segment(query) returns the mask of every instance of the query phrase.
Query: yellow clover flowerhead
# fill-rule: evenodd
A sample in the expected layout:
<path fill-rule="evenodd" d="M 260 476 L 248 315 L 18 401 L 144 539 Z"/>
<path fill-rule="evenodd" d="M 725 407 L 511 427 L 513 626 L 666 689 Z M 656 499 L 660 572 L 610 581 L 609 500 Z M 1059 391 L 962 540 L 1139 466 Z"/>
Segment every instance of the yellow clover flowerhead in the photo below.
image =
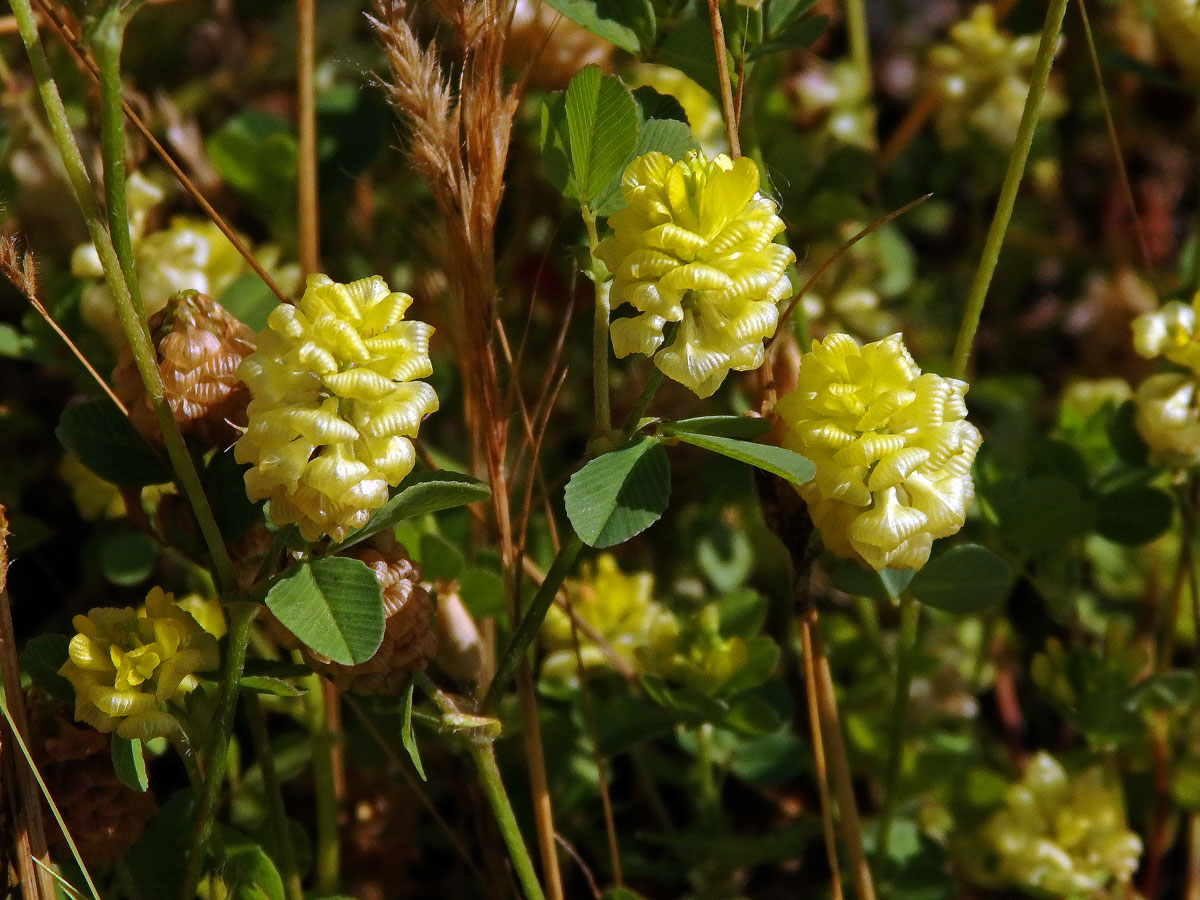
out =
<path fill-rule="evenodd" d="M 614 233 L 599 244 L 597 255 L 613 273 L 610 298 L 614 307 L 629 303 L 639 312 L 636 316 L 618 319 L 610 326 L 614 350 L 620 359 L 632 353 L 648 354 L 663 373 L 705 398 L 714 393 L 731 370 L 746 371 L 758 368 L 764 360 L 763 341 L 774 333 L 778 320 L 777 302 L 792 293 L 785 269 L 795 258 L 792 250 L 772 240 L 785 229 L 773 201 L 758 194 L 759 172 L 756 163 L 744 157 L 734 161 L 722 154 L 710 160 L 694 150 L 678 163 L 660 152 L 649 152 L 632 162 L 622 177 L 622 194 L 627 205 L 608 219 Z M 664 327 L 678 322 L 678 330 L 667 347 Z"/>
<path fill-rule="evenodd" d="M 1120 895 L 1109 891 L 1129 883 L 1142 851 L 1141 839 L 1126 826 L 1123 800 L 1119 786 L 1111 782 L 1099 766 L 1069 777 L 1060 763 L 1044 751 L 1036 754 L 1030 761 L 1022 779 L 1007 790 L 1005 805 L 983 825 L 981 836 L 986 851 L 980 873 L 984 880 L 1050 897 L 1095 897 Z"/>
<path fill-rule="evenodd" d="M 567 590 L 574 612 L 593 629 L 617 658 L 636 670 L 637 653 L 648 644 L 651 630 L 659 616 L 669 613 L 653 599 L 654 579 L 650 572 L 623 573 L 612 554 L 601 554 L 593 564 L 582 565 L 580 580 L 567 582 Z M 547 653 L 541 668 L 544 676 L 571 683 L 578 679 L 578 664 L 575 656 L 570 617 L 557 606 L 551 606 L 540 634 Z M 583 664 L 587 671 L 609 668 L 613 664 L 604 650 L 581 631 L 578 636 Z"/>
<path fill-rule="evenodd" d="M 928 559 L 933 539 L 955 534 L 964 523 L 966 511 L 974 495 L 971 467 L 982 436 L 966 418 L 966 382 L 920 371 L 897 334 L 861 347 L 847 334 L 835 333 L 813 343 L 812 350 L 801 358 L 797 388 L 779 401 L 776 409 L 786 428 L 784 445 L 810 458 L 816 466 L 816 477 L 799 489 L 828 549 L 840 556 L 861 561 L 873 568 L 920 568 Z"/>
<path fill-rule="evenodd" d="M 955 24 L 949 31 L 950 42 L 933 47 L 929 57 L 933 85 L 939 97 L 935 122 L 939 139 L 948 147 L 959 147 L 971 142 L 973 135 L 981 135 L 997 148 L 1009 148 L 1015 139 L 1030 85 L 1030 79 L 1039 43 L 1039 35 L 1013 36 L 997 27 L 994 7 L 988 3 L 974 8 L 969 18 Z M 1066 108 L 1065 99 L 1050 86 L 1043 96 L 1039 114 L 1043 120 L 1058 117 Z"/>
<path fill-rule="evenodd" d="M 1175 301 L 1167 302 L 1157 309 L 1138 316 L 1132 324 L 1134 349 L 1145 358 L 1161 358 L 1191 371 L 1155 374 L 1141 383 L 1135 393 L 1135 426 L 1148 447 L 1153 461 L 1180 468 L 1200 462 L 1200 335 L 1197 331 L 1197 313 L 1200 306 L 1200 293 L 1190 305 Z"/>
<path fill-rule="evenodd" d="M 423 322 L 403 320 L 412 299 L 407 293 L 392 292 L 378 275 L 348 284 L 335 283 L 325 275 L 312 275 L 298 304 L 275 307 L 258 339 L 258 349 L 243 361 L 237 372 L 249 387 L 248 428 L 235 447 L 236 460 L 253 465 L 244 478 L 250 500 L 270 500 L 270 516 L 279 526 L 295 522 L 308 541 L 327 535 L 338 541 L 367 521 L 371 511 L 387 503 L 389 486 L 396 486 L 413 468 L 415 457 L 412 442 L 424 417 L 439 408 L 434 388 L 417 379 L 433 373 L 427 345 L 434 328 Z"/>
<path fill-rule="evenodd" d="M 168 705 L 198 684 L 194 673 L 216 669 L 219 664 L 218 640 L 176 603 L 172 595 L 155 586 L 140 608 L 97 608 L 72 620 L 77 633 L 69 644 L 69 659 L 58 672 L 72 683 L 76 695 L 75 718 L 105 733 L 116 731 L 121 737 L 144 740 L 173 733 L 179 726 Z"/>

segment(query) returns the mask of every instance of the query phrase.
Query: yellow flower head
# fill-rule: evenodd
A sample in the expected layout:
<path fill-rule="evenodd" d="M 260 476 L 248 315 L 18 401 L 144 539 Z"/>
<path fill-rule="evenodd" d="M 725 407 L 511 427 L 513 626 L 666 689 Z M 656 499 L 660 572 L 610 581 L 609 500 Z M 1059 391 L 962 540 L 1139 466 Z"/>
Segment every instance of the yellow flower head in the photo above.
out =
<path fill-rule="evenodd" d="M 141 608 L 94 608 L 85 616 L 76 616 L 73 621 L 77 633 L 69 644 L 69 659 L 58 672 L 72 683 L 76 694 L 75 717 L 102 732 L 116 732 L 123 737 L 144 740 L 173 733 L 179 725 L 167 705 L 198 684 L 194 673 L 215 669 L 220 664 L 217 640 L 176 604 L 172 595 L 154 587 Z"/>
<path fill-rule="evenodd" d="M 1005 805 L 985 823 L 980 836 L 987 851 L 977 874 L 996 884 L 1035 892 L 1040 896 L 1063 897 L 1108 896 L 1111 888 L 1128 884 L 1136 868 L 1143 847 L 1138 836 L 1127 828 L 1120 788 L 1109 781 L 1099 766 L 1070 777 L 1057 760 L 1041 751 L 1030 760 L 1023 778 L 1007 790 Z"/>
<path fill-rule="evenodd" d="M 342 285 L 323 275 L 311 275 L 299 304 L 275 307 L 258 339 L 258 349 L 244 360 L 237 372 L 251 390 L 247 430 L 235 445 L 236 460 L 253 464 L 245 479 L 250 500 L 270 499 L 270 516 L 279 525 L 298 523 L 303 537 L 314 541 L 327 534 L 339 541 L 366 522 L 371 511 L 387 503 L 389 486 L 396 486 L 414 467 L 412 441 L 423 418 L 438 409 L 438 398 L 430 385 L 416 380 L 433 372 L 427 348 L 432 326 L 402 318 L 413 299 L 407 293 L 392 292 L 379 276 Z"/>
<path fill-rule="evenodd" d="M 970 17 L 954 25 L 949 32 L 950 42 L 933 47 L 929 59 L 934 87 L 939 97 L 935 123 L 939 138 L 948 147 L 961 146 L 970 142 L 974 134 L 982 135 L 998 148 L 1009 148 L 1015 139 L 1029 88 L 1029 82 L 1040 39 L 1034 34 L 1015 37 L 996 28 L 994 8 L 989 4 L 981 4 L 974 9 Z M 1066 109 L 1064 98 L 1049 87 L 1042 98 L 1040 116 L 1051 120 Z"/>
<path fill-rule="evenodd" d="M 982 436 L 966 419 L 965 382 L 928 373 L 922 374 L 898 334 L 860 347 L 850 336 L 837 332 L 818 342 L 801 359 L 797 388 L 778 402 L 777 411 L 787 429 L 783 445 L 810 458 L 816 466 L 815 478 L 799 489 L 828 548 L 837 555 L 861 561 L 874 568 L 919 568 L 927 561 L 933 540 L 959 531 L 974 493 L 970 470 Z"/>
<path fill-rule="evenodd" d="M 636 668 L 636 652 L 647 644 L 651 628 L 657 617 L 666 611 L 653 600 L 654 580 L 650 572 L 622 573 L 612 554 L 601 554 L 593 565 L 583 564 L 580 580 L 568 582 L 567 589 L 574 610 L 603 640 L 608 648 L 622 661 Z M 541 632 L 543 643 L 548 653 L 542 667 L 542 674 L 564 681 L 574 681 L 578 676 L 570 618 L 558 606 L 550 608 Z M 580 653 L 587 670 L 609 668 L 611 663 L 604 650 L 584 633 L 579 632 Z"/>
<path fill-rule="evenodd" d="M 764 359 L 763 341 L 774 333 L 778 320 L 777 302 L 792 293 L 784 270 L 796 258 L 788 247 L 771 242 L 784 228 L 773 201 L 758 194 L 759 172 L 755 162 L 744 157 L 734 161 L 723 155 L 710 160 L 694 150 L 678 163 L 658 151 L 639 157 L 624 171 L 621 190 L 627 205 L 609 219 L 614 234 L 599 244 L 597 255 L 613 273 L 611 296 L 613 307 L 628 303 L 640 314 L 612 322 L 613 351 L 622 358 L 632 353 L 650 354 L 663 373 L 705 398 L 715 392 L 730 370 L 746 371 L 758 368 Z M 670 345 L 664 347 L 664 326 L 680 323 Z"/>
<path fill-rule="evenodd" d="M 750 663 L 750 647 L 741 636 L 724 637 L 720 632 L 720 614 L 717 604 L 708 604 L 694 614 L 678 617 L 661 608 L 652 620 L 648 643 L 637 651 L 641 669 L 648 674 L 679 683 L 693 690 L 707 694 L 718 694 Z M 754 641 L 770 640 L 758 635 Z"/>
<path fill-rule="evenodd" d="M 148 214 L 163 198 L 163 191 L 135 172 L 130 178 L 129 191 L 132 248 L 146 315 L 152 315 L 162 309 L 172 296 L 183 290 L 193 290 L 217 299 L 237 278 L 252 271 L 234 246 L 210 220 L 191 217 L 173 217 L 166 229 L 146 234 Z M 72 255 L 71 266 L 73 275 L 92 280 L 84 287 L 81 297 L 82 317 L 115 348 L 124 347 L 125 341 L 112 297 L 103 281 L 103 270 L 95 247 L 89 243 L 78 246 Z M 257 249 L 255 255 L 276 281 L 290 287 L 299 279 L 297 267 L 279 265 L 279 248 L 267 245 Z"/>

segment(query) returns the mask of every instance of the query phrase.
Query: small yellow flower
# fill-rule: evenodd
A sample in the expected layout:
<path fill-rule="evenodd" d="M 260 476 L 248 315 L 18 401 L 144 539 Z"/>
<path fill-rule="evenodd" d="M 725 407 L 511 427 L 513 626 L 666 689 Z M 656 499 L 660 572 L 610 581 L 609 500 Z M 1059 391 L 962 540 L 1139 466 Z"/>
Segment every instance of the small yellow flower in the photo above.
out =
<path fill-rule="evenodd" d="M 949 32 L 950 42 L 933 47 L 929 59 L 934 87 L 939 97 L 935 122 L 938 137 L 948 148 L 969 144 L 974 134 L 982 135 L 998 148 L 1009 148 L 1015 139 L 1030 86 L 1029 82 L 1040 38 L 1033 34 L 1014 37 L 996 27 L 994 8 L 989 4 L 981 4 L 974 9 L 970 17 L 954 25 Z M 1053 119 L 1066 109 L 1064 98 L 1049 87 L 1043 96 L 1040 112 L 1041 119 Z"/>
<path fill-rule="evenodd" d="M 714 393 L 731 370 L 746 371 L 758 368 L 764 359 L 763 341 L 774 333 L 778 320 L 777 303 L 792 292 L 784 269 L 796 258 L 790 249 L 772 241 L 784 228 L 773 201 L 758 194 L 759 172 L 755 162 L 744 157 L 734 161 L 723 155 L 710 160 L 693 151 L 678 163 L 655 151 L 633 161 L 622 176 L 622 193 L 627 205 L 608 220 L 614 233 L 600 244 L 596 254 L 614 274 L 610 295 L 614 308 L 628 302 L 640 314 L 612 322 L 611 331 L 614 350 L 620 359 L 632 353 L 648 354 L 663 373 L 705 398 Z M 667 323 L 680 323 L 670 346 L 664 346 Z"/>
<path fill-rule="evenodd" d="M 584 564 L 578 581 L 568 581 L 567 589 L 574 611 L 602 638 L 605 644 L 620 660 L 635 668 L 637 650 L 646 646 L 652 626 L 659 615 L 667 611 L 653 600 L 654 578 L 648 571 L 626 574 L 620 570 L 612 554 L 601 554 L 593 565 Z M 542 665 L 542 675 L 573 683 L 578 678 L 578 665 L 575 657 L 571 621 L 565 612 L 555 606 L 550 608 L 541 632 L 542 642 L 548 653 Z M 579 635 L 580 652 L 586 670 L 610 668 L 611 663 L 604 650 L 581 631 Z"/>
<path fill-rule="evenodd" d="M 298 523 L 302 536 L 311 541 L 328 534 L 337 541 L 366 523 L 371 511 L 387 503 L 389 486 L 395 486 L 414 468 L 413 442 L 423 418 L 437 409 L 439 401 L 432 387 L 418 380 L 433 373 L 427 345 L 433 328 L 425 323 L 402 318 L 413 299 L 405 293 L 391 291 L 379 276 L 343 285 L 323 275 L 311 275 L 299 304 L 275 307 L 258 339 L 258 349 L 244 360 L 237 372 L 250 388 L 249 426 L 234 448 L 237 461 L 253 465 L 244 478 L 250 500 L 270 500 L 270 516 L 279 525 Z"/>
<path fill-rule="evenodd" d="M 981 837 L 986 853 L 968 866 L 980 881 L 1036 892 L 1038 896 L 1059 897 L 1110 896 L 1108 890 L 1128 884 L 1137 867 L 1142 850 L 1141 839 L 1127 827 L 1120 787 L 1110 782 L 1099 766 L 1069 777 L 1060 763 L 1043 751 L 1031 758 L 1023 778 L 1009 788 L 1003 807 L 982 826 Z"/>
<path fill-rule="evenodd" d="M 965 382 L 920 371 L 897 334 L 861 347 L 849 336 L 837 332 L 816 343 L 801 359 L 797 388 L 778 402 L 777 410 L 787 430 L 783 444 L 813 460 L 817 475 L 799 490 L 826 545 L 834 554 L 864 562 L 873 568 L 920 568 L 928 559 L 933 539 L 955 534 L 961 527 L 974 493 L 970 470 L 982 436 L 966 419 Z"/>
<path fill-rule="evenodd" d="M 148 593 L 144 605 L 138 608 L 94 608 L 85 616 L 76 616 L 72 622 L 78 632 L 70 642 L 69 659 L 58 672 L 72 683 L 76 696 L 75 717 L 102 732 L 116 732 L 123 737 L 144 740 L 173 733 L 179 725 L 168 705 L 198 684 L 194 673 L 215 669 L 219 664 L 218 641 L 174 601 L 173 596 L 156 587 Z"/>

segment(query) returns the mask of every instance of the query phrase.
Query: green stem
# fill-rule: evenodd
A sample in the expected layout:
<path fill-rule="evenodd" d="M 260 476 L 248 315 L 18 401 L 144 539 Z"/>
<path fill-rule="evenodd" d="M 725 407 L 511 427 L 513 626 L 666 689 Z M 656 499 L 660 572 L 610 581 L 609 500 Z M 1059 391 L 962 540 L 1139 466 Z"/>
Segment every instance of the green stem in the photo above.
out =
<path fill-rule="evenodd" d="M 583 547 L 583 541 L 573 532 L 571 537 L 562 545 L 533 600 L 521 619 L 497 667 L 496 673 L 486 694 L 482 708 L 486 712 L 494 710 L 502 693 L 514 676 L 524 655 L 535 638 L 554 599 Z"/>
<path fill-rule="evenodd" d="M 228 761 L 227 749 L 229 744 L 252 625 L 259 608 L 255 605 L 237 603 L 229 608 L 230 626 L 213 726 L 213 733 L 208 749 L 208 771 L 201 798 L 186 864 L 185 875 L 180 895 L 181 900 L 194 900 L 215 818 Z"/>
<path fill-rule="evenodd" d="M 127 205 L 126 151 L 120 65 L 124 34 L 129 17 L 115 2 L 105 11 L 92 35 L 91 44 L 97 65 L 101 105 L 101 147 L 104 171 L 104 184 L 109 230 L 122 272 L 139 318 L 145 319 L 145 312 L 135 271 Z"/>
<path fill-rule="evenodd" d="M 324 691 L 320 676 L 314 674 L 308 678 L 308 689 L 305 699 L 309 719 L 312 765 L 317 811 L 317 835 L 315 859 L 317 893 L 330 894 L 337 890 L 340 867 L 340 854 L 337 816 L 338 812 L 333 759 L 334 735 L 330 732 L 326 712 Z"/>
<path fill-rule="evenodd" d="M 865 0 L 846 0 L 845 9 L 847 35 L 852 61 L 861 78 L 868 97 L 872 92 L 872 75 Z"/>
<path fill-rule="evenodd" d="M 965 376 L 970 353 L 990 285 L 999 257 L 1029 154 L 1043 96 L 1051 69 L 1068 0 L 1049 0 L 1048 7 L 1023 112 L 993 217 L 986 238 L 980 261 L 966 300 L 964 316 L 955 345 L 952 367 L 953 376 L 960 379 Z"/>
<path fill-rule="evenodd" d="M 696 729 L 698 792 L 697 804 L 701 820 L 714 828 L 719 824 L 721 813 L 719 794 L 715 777 L 715 767 L 713 755 L 713 727 L 711 723 L 703 723 Z"/>
<path fill-rule="evenodd" d="M 287 900 L 304 900 L 303 889 L 295 858 L 294 847 L 284 804 L 281 785 L 276 768 L 268 731 L 265 713 L 256 694 L 248 690 L 244 698 L 245 708 L 257 759 L 262 773 L 271 827 L 275 835 L 276 857 L 279 864 Z"/>
<path fill-rule="evenodd" d="M 492 742 L 483 740 L 468 740 L 468 747 L 478 771 L 481 785 L 491 807 L 523 891 L 527 900 L 545 900 L 545 896 L 538 880 L 534 864 L 525 843 L 506 792 L 499 769 L 496 762 Z"/>
<path fill-rule="evenodd" d="M 219 582 L 227 590 L 233 583 L 232 565 L 219 528 L 203 490 L 199 477 L 164 395 L 165 390 L 157 364 L 156 352 L 150 341 L 145 321 L 136 308 L 105 221 L 98 208 L 82 157 L 72 134 L 67 114 L 41 43 L 36 20 L 29 0 L 12 0 L 11 5 L 34 75 L 55 144 L 67 173 L 67 177 L 101 262 L 107 287 L 112 295 L 118 316 L 136 366 L 141 377 L 161 431 L 177 482 L 192 508 L 208 547 Z M 110 105 L 102 103 L 102 115 Z"/>
<path fill-rule="evenodd" d="M 915 600 L 905 595 L 900 600 L 901 619 L 896 651 L 896 685 L 890 719 L 889 751 L 885 779 L 886 795 L 879 825 L 876 852 L 876 871 L 882 871 L 888 857 L 889 839 L 899 800 L 898 784 L 902 761 L 914 660 L 919 647 L 919 624 L 921 608 Z"/>
<path fill-rule="evenodd" d="M 599 242 L 595 215 L 586 202 L 581 202 L 581 214 L 587 230 L 590 263 L 595 299 L 593 342 L 593 384 L 596 434 L 600 437 L 606 436 L 611 429 L 609 366 L 609 346 L 610 306 L 607 288 L 601 274 L 603 270 L 596 253 Z"/>

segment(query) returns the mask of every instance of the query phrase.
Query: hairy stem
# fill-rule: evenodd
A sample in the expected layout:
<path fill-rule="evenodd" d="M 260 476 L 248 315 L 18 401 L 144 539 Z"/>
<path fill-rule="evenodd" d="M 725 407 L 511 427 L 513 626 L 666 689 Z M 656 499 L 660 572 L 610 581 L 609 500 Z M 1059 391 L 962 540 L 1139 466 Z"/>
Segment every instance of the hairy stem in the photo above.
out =
<path fill-rule="evenodd" d="M 1051 69 L 1068 0 L 1049 0 L 1047 11 L 1023 112 L 1002 184 L 998 201 L 985 241 L 979 264 L 966 300 L 964 315 L 955 346 L 951 371 L 955 378 L 964 378 L 968 361 L 991 281 L 997 265 L 1029 154 L 1043 96 Z"/>
<path fill-rule="evenodd" d="M 527 900 L 545 900 L 545 896 L 538 880 L 532 859 L 526 846 L 506 791 L 496 762 L 492 742 L 483 740 L 470 740 L 467 745 L 476 766 L 484 793 L 491 807 L 515 870 L 519 882 Z"/>
<path fill-rule="evenodd" d="M 92 37 L 92 48 L 97 63 L 101 105 L 101 149 L 103 161 L 105 197 L 109 230 L 125 281 L 139 318 L 146 317 L 135 271 L 127 203 L 126 150 L 120 66 L 125 27 L 130 16 L 114 2 L 104 13 Z"/>
<path fill-rule="evenodd" d="M 193 900 L 203 869 L 203 865 L 219 802 L 227 766 L 227 749 L 232 731 L 242 675 L 253 621 L 258 610 L 257 604 L 234 604 L 229 607 L 230 624 L 211 739 L 208 748 L 208 769 L 187 859 L 180 900 Z"/>
<path fill-rule="evenodd" d="M 914 659 L 919 647 L 919 633 L 920 605 L 914 600 L 906 595 L 901 598 L 901 620 L 896 652 L 896 668 L 895 691 L 890 719 L 889 749 L 885 781 L 885 799 L 879 825 L 875 860 L 878 871 L 888 859 L 890 833 L 898 805 L 898 784 L 902 761 Z"/>

